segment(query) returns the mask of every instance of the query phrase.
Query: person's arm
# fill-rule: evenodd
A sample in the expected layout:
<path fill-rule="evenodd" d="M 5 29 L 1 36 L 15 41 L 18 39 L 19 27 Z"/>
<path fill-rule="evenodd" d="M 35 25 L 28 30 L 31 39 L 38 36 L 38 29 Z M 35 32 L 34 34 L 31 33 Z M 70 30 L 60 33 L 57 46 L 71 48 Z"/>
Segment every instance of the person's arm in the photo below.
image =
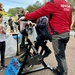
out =
<path fill-rule="evenodd" d="M 6 34 L 6 30 L 4 29 L 3 28 L 2 33 Z"/>
<path fill-rule="evenodd" d="M 53 2 L 47 2 L 45 5 L 38 9 L 32 12 L 25 15 L 25 19 L 29 20 L 33 20 L 38 18 L 44 16 L 48 15 L 54 12 L 55 6 Z"/>
<path fill-rule="evenodd" d="M 5 34 L 6 34 L 6 31 L 4 27 L 2 25 L 1 27 L 2 33 Z"/>

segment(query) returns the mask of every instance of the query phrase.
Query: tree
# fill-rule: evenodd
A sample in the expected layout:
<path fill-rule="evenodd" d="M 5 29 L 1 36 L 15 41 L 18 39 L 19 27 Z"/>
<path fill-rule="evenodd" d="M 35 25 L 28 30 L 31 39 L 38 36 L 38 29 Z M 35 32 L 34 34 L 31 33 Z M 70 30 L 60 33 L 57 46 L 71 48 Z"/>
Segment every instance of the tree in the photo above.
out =
<path fill-rule="evenodd" d="M 21 7 L 15 7 L 17 8 L 12 8 L 8 10 L 8 13 L 13 15 L 11 16 L 14 16 L 19 13 L 19 9 L 23 8 Z"/>
<path fill-rule="evenodd" d="M 75 19 L 72 26 L 72 29 L 75 30 Z"/>
<path fill-rule="evenodd" d="M 43 5 L 38 1 L 36 1 L 36 3 L 32 5 L 30 5 L 24 10 L 29 10 L 27 11 L 31 12 L 41 7 Z M 12 8 L 8 10 L 8 13 L 13 15 L 11 16 L 16 16 L 14 15 L 18 14 L 20 8 L 21 8 L 23 7 L 15 7 L 17 8 Z M 25 8 L 23 8 L 23 9 L 24 9 Z"/>
<path fill-rule="evenodd" d="M 17 13 L 17 10 L 14 8 L 12 8 L 8 10 L 8 13 L 13 15 L 11 16 L 15 16 L 15 13 Z"/>
<path fill-rule="evenodd" d="M 25 9 L 28 10 L 30 12 L 34 11 L 34 7 L 31 5 L 30 5 Z"/>
<path fill-rule="evenodd" d="M 74 10 L 75 6 L 75 0 L 67 0 L 70 5 L 71 3 L 71 5 L 73 8 Z"/>
<path fill-rule="evenodd" d="M 25 9 L 28 10 L 30 12 L 31 12 L 41 7 L 43 5 L 38 1 L 36 1 L 36 3 L 32 5 L 30 5 Z"/>
<path fill-rule="evenodd" d="M 50 0 L 43 0 L 43 3 L 45 3 L 49 1 Z"/>

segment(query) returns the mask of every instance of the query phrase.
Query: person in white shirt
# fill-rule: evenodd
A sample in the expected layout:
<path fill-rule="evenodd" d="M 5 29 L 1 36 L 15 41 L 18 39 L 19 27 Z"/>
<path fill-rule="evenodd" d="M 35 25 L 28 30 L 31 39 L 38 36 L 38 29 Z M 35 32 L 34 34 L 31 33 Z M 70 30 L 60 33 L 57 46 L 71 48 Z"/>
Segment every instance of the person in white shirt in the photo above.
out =
<path fill-rule="evenodd" d="M 0 48 L 1 58 L 1 62 L 0 71 L 4 69 L 2 68 L 8 67 L 6 66 L 5 65 L 5 44 L 6 46 L 5 42 L 6 38 L 5 39 L 6 31 L 3 24 L 3 17 L 1 13 L 0 15 Z"/>

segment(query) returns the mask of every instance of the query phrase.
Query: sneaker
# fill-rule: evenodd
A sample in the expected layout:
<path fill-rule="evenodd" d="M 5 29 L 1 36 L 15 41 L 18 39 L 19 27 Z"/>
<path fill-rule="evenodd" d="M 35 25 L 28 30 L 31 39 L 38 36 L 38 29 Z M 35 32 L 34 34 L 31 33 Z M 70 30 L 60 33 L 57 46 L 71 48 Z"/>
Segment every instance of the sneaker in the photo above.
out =
<path fill-rule="evenodd" d="M 7 68 L 7 66 L 6 65 L 2 65 L 3 68 Z"/>
<path fill-rule="evenodd" d="M 0 71 L 4 71 L 2 70 L 4 69 L 1 65 L 0 70 Z"/>
<path fill-rule="evenodd" d="M 7 68 L 7 66 L 5 65 L 2 67 Z"/>
<path fill-rule="evenodd" d="M 43 55 L 44 58 L 49 56 L 50 53 L 51 55 L 51 50 L 49 49 L 46 51 L 45 52 Z"/>

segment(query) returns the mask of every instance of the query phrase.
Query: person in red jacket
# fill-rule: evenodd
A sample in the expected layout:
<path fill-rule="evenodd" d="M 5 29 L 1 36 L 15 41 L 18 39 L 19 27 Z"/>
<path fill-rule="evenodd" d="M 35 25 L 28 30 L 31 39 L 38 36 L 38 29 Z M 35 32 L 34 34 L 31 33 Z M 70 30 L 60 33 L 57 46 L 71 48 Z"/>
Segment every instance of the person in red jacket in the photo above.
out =
<path fill-rule="evenodd" d="M 52 36 L 52 43 L 55 55 L 57 61 L 57 65 L 58 65 L 53 71 L 57 73 L 57 75 L 67 75 L 67 65 L 66 61 L 65 52 L 66 46 L 68 42 L 70 37 L 69 32 L 70 32 L 70 28 L 72 21 L 72 7 L 68 4 L 69 3 L 64 0 L 51 0 L 48 2 L 40 8 L 30 13 L 24 15 L 24 16 L 19 19 L 19 21 L 22 19 L 30 20 L 34 20 L 39 18 L 43 16 L 48 16 L 49 20 L 49 23 L 48 28 L 49 32 Z"/>

